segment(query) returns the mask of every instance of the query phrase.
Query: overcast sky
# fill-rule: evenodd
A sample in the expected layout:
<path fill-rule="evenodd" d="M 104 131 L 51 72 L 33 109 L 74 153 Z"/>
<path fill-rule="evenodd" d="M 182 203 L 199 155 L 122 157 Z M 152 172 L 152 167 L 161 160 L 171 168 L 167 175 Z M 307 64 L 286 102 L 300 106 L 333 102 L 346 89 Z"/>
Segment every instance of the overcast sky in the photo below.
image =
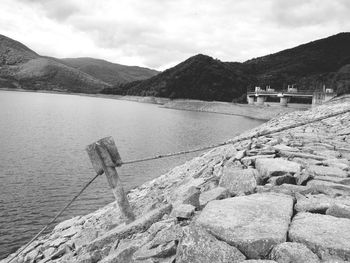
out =
<path fill-rule="evenodd" d="M 0 33 L 20 41 L 41 55 L 60 57 L 81 57 L 86 56 L 104 59 L 112 62 L 129 65 L 138 65 L 163 70 L 199 53 L 206 54 L 224 61 L 244 61 L 248 59 L 272 53 L 307 42 L 332 35 L 341 32 L 350 31 L 350 0 L 0 0 Z"/>

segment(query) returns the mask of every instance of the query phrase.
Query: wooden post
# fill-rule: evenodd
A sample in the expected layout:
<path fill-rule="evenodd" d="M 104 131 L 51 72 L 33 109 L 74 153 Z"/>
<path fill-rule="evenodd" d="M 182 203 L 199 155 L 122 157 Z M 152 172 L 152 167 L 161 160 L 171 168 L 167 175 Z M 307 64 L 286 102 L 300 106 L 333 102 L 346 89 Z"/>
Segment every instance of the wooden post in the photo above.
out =
<path fill-rule="evenodd" d="M 135 220 L 135 217 L 131 209 L 126 195 L 123 188 L 119 177 L 115 167 L 120 167 L 122 163 L 121 158 L 118 151 L 115 143 L 112 137 L 107 137 L 98 141 L 87 146 L 86 149 L 94 169 L 97 174 L 101 174 L 105 173 L 106 177 L 119 206 L 121 212 L 123 216 L 127 219 L 127 223 Z"/>

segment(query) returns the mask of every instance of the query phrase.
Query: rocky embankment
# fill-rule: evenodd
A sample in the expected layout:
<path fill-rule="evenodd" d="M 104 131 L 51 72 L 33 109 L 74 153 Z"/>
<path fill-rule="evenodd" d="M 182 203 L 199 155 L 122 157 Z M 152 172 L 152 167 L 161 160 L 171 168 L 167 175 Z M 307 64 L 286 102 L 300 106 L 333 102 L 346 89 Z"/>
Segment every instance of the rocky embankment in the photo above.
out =
<path fill-rule="evenodd" d="M 131 191 L 128 196 L 137 219 L 126 225 L 115 202 L 91 214 L 65 221 L 56 226 L 52 233 L 42 237 L 25 250 L 14 262 L 78 262 L 82 263 L 95 262 L 107 263 L 118 262 L 148 263 L 155 262 L 167 263 L 262 262 L 350 262 L 350 147 L 350 112 L 307 125 L 287 130 L 271 135 L 252 138 L 248 140 L 216 148 Z M 310 120 L 350 108 L 350 99 L 341 103 L 324 105 L 308 111 L 288 113 L 272 120 L 245 134 L 252 135 L 259 131 L 264 131 L 286 126 L 301 121 Z"/>
<path fill-rule="evenodd" d="M 287 107 L 280 107 L 278 103 L 267 103 L 263 106 L 252 105 L 244 104 L 236 104 L 227 102 L 213 101 L 206 101 L 183 99 L 177 99 L 166 102 L 162 107 L 167 108 L 183 110 L 207 112 L 234 115 L 244 116 L 256 119 L 269 120 L 275 117 L 280 114 L 292 112 L 298 110 L 304 110 L 308 109 L 312 105 L 304 104 L 292 104 Z"/>

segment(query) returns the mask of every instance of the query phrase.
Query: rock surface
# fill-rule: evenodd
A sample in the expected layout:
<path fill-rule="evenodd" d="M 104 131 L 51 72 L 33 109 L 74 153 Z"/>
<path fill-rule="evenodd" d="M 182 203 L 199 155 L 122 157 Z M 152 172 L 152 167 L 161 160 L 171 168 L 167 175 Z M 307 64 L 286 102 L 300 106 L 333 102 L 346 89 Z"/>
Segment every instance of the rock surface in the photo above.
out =
<path fill-rule="evenodd" d="M 210 190 L 202 193 L 199 199 L 200 203 L 201 208 L 211 201 L 216 200 L 224 199 L 228 197 L 229 195 L 229 193 L 227 189 L 222 187 L 217 187 L 215 188 Z"/>
<path fill-rule="evenodd" d="M 342 218 L 346 218 L 350 219 L 350 203 L 349 201 L 349 205 L 340 204 L 334 203 L 327 209 L 326 214 L 332 216 Z"/>
<path fill-rule="evenodd" d="M 203 210 L 197 221 L 201 225 L 206 228 L 219 239 L 237 247 L 241 251 L 249 258 L 257 259 L 262 258 L 266 258 L 272 247 L 278 244 L 286 241 L 288 228 L 293 211 L 293 199 L 288 195 L 264 193 L 232 198 L 210 202 Z"/>
<path fill-rule="evenodd" d="M 278 245 L 273 248 L 271 252 L 269 257 L 279 263 L 291 263 L 289 262 L 298 263 L 319 263 L 320 261 L 318 257 L 309 249 L 303 244 L 299 243 L 291 242 L 286 242 Z"/>
<path fill-rule="evenodd" d="M 254 193 L 255 189 L 257 185 L 256 179 L 257 175 L 257 170 L 253 169 L 238 169 L 234 167 L 224 167 L 224 171 L 219 183 L 219 186 L 226 188 L 229 192 L 232 195 L 249 194 Z"/>
<path fill-rule="evenodd" d="M 301 171 L 301 165 L 295 162 L 293 162 L 280 158 L 261 158 L 256 160 L 255 165 L 256 168 L 259 172 L 261 177 L 264 178 L 269 178 L 272 176 L 280 176 L 289 173 L 289 174 L 293 174 L 297 173 Z"/>
<path fill-rule="evenodd" d="M 92 251 L 93 250 L 99 249 L 103 247 L 108 244 L 110 244 L 114 241 L 118 239 L 124 238 L 134 234 L 140 232 L 147 230 L 153 223 L 161 219 L 165 214 L 170 213 L 172 206 L 170 205 L 166 205 L 149 213 L 127 225 L 121 225 L 93 241 L 89 246 L 88 250 Z"/>
<path fill-rule="evenodd" d="M 289 232 L 289 236 L 291 241 L 305 244 L 310 249 L 321 259 L 326 259 L 335 256 L 344 260 L 350 260 L 350 219 L 336 218 L 332 216 L 307 213 L 298 213 L 293 220 Z"/>
<path fill-rule="evenodd" d="M 176 258 L 176 263 L 210 263 L 215 262 L 220 263 L 233 262 L 237 262 L 245 259 L 245 257 L 236 247 L 228 245 L 227 243 L 218 240 L 214 237 L 205 231 L 202 227 L 192 225 L 184 228 L 184 236 L 179 245 Z"/>
<path fill-rule="evenodd" d="M 306 170 L 308 173 L 314 176 L 330 176 L 346 178 L 347 176 L 347 172 L 337 167 L 333 167 L 314 165 L 310 165 Z"/>
<path fill-rule="evenodd" d="M 131 190 L 128 195 L 129 200 L 137 219 L 129 225 L 125 224 L 115 203 L 111 203 L 95 212 L 60 223 L 52 232 L 44 235 L 25 249 L 13 262 L 18 263 L 116 262 L 148 263 L 165 263 L 184 262 L 195 255 L 204 262 L 214 262 L 218 259 L 224 262 L 281 262 L 286 259 L 297 260 L 295 256 L 311 257 L 304 262 L 313 261 L 310 250 L 324 262 L 349 262 L 350 241 L 348 211 L 350 196 L 349 158 L 350 126 L 350 97 L 342 102 L 332 102 L 312 109 L 306 112 L 294 112 L 279 116 L 260 126 L 237 137 L 249 139 L 215 148 L 153 180 Z M 170 217 L 171 209 L 183 204 L 196 206 L 195 214 L 188 219 Z M 217 185 L 227 179 L 227 187 L 233 189 L 232 194 L 237 196 L 228 198 L 228 190 Z M 349 111 L 318 122 L 314 119 L 345 110 Z M 305 121 L 314 121 L 302 126 L 280 130 L 281 128 Z M 230 169 L 242 171 L 238 176 L 228 176 Z M 280 132 L 256 137 L 257 133 L 262 134 L 276 130 Z M 251 170 L 254 175 L 257 184 L 255 188 Z M 294 177 L 296 182 L 283 180 Z M 297 213 L 290 224 L 293 211 Z M 266 259 L 270 257 L 276 257 L 276 261 Z M 309 250 L 301 248 L 304 244 Z"/>
<path fill-rule="evenodd" d="M 171 216 L 181 219 L 188 219 L 194 214 L 195 208 L 193 205 L 187 204 L 182 204 L 177 206 L 172 210 Z"/>

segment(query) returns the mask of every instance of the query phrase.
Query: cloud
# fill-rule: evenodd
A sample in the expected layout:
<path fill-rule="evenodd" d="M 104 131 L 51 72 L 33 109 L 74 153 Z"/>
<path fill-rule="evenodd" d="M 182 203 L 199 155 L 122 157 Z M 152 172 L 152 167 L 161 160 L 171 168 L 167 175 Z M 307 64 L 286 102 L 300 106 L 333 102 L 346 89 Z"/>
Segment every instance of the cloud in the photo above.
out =
<path fill-rule="evenodd" d="M 18 0 L 20 1 L 25 5 L 33 5 L 35 9 L 43 9 L 49 19 L 50 18 L 59 21 L 63 21 L 67 19 L 74 14 L 79 12 L 79 7 L 78 3 L 74 3 L 74 1 L 64 0 L 58 0 L 60 1 L 52 0 Z"/>
<path fill-rule="evenodd" d="M 68 57 L 91 56 L 122 64 L 146 66 L 158 69 L 163 69 L 176 64 L 193 55 L 203 53 L 225 61 L 244 61 L 251 58 L 271 53 L 343 31 L 349 31 L 350 23 L 348 16 L 350 5 L 348 0 L 319 1 L 311 0 L 243 0 L 239 1 L 227 0 L 214 1 L 210 0 L 120 0 L 116 1 L 112 0 L 2 0 L 2 7 L 0 11 L 0 33 L 19 40 L 41 54 L 60 57 Z"/>
<path fill-rule="evenodd" d="M 308 0 L 296 0 L 292 1 L 284 2 L 280 1 L 275 1 L 272 8 L 274 15 L 275 13 L 276 22 L 281 25 L 292 28 L 308 27 L 318 25 L 318 26 L 327 25 L 334 23 L 340 24 L 347 23 L 350 10 L 350 2 L 347 0 L 330 1 Z"/>

